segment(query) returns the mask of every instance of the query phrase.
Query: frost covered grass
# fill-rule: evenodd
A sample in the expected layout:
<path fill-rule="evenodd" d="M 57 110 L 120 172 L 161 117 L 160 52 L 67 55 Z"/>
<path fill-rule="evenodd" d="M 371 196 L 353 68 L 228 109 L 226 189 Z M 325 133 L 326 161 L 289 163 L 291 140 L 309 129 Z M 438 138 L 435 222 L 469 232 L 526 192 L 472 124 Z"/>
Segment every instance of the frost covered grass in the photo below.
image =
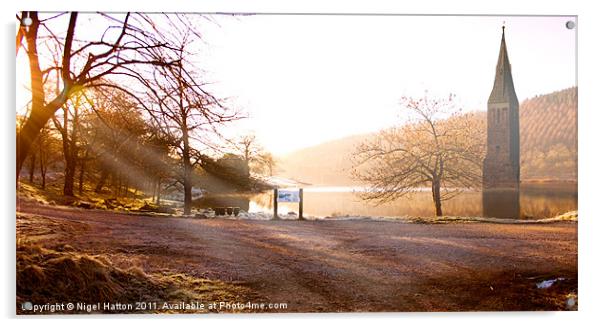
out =
<path fill-rule="evenodd" d="M 182 206 L 182 204 L 176 201 L 168 200 L 162 200 L 162 206 L 156 205 L 151 198 L 145 196 L 140 192 L 136 192 L 130 189 L 129 196 L 116 196 L 112 194 L 94 192 L 91 185 L 86 185 L 82 193 L 77 193 L 73 196 L 63 196 L 60 184 L 54 183 L 49 183 L 44 190 L 26 181 L 21 180 L 19 183 L 17 205 L 19 205 L 19 200 L 24 200 L 23 205 L 27 205 L 27 201 L 32 201 L 40 204 L 56 206 L 71 207 L 76 207 L 86 209 L 109 210 L 130 213 L 137 213 L 137 212 L 162 215 L 176 214 L 179 212 L 173 208 Z"/>
<path fill-rule="evenodd" d="M 479 223 L 477 222 L 486 223 L 515 224 L 536 224 L 560 222 L 578 222 L 578 215 L 577 211 L 572 211 L 555 217 L 538 219 L 515 219 L 503 218 L 481 217 L 465 217 L 455 216 L 433 217 L 410 217 L 402 218 L 402 220 L 406 220 L 410 222 L 419 223 Z"/>
<path fill-rule="evenodd" d="M 480 217 L 449 216 L 437 217 L 416 217 L 408 216 L 394 217 L 372 216 L 339 215 L 335 215 L 324 217 L 304 216 L 304 220 L 321 221 L 356 221 L 360 220 L 367 221 L 385 221 L 410 223 L 433 224 L 458 223 L 488 223 L 511 224 L 539 224 L 559 222 L 578 222 L 578 211 L 572 211 L 551 218 L 533 219 L 513 219 Z M 239 219 L 262 220 L 269 220 L 273 219 L 273 214 L 264 212 L 242 212 L 237 216 L 216 216 L 210 211 L 206 211 L 202 214 L 207 218 Z M 297 214 L 292 212 L 287 214 L 279 214 L 280 220 L 298 220 Z"/>
<path fill-rule="evenodd" d="M 157 307 L 144 312 L 176 313 L 162 308 L 164 303 L 219 302 L 224 301 L 228 302 L 243 301 L 250 292 L 244 287 L 208 279 L 198 278 L 180 273 L 147 274 L 139 267 L 130 267 L 126 269 L 117 268 L 104 255 L 90 255 L 79 252 L 67 244 L 54 249 L 48 249 L 27 241 L 22 241 L 17 243 L 17 314 L 27 314 L 32 312 L 22 310 L 21 303 L 28 302 L 39 303 L 134 303 L 138 302 L 157 303 Z M 140 312 L 103 310 L 95 313 L 142 313 Z M 209 312 L 210 310 L 197 310 L 193 313 Z"/>

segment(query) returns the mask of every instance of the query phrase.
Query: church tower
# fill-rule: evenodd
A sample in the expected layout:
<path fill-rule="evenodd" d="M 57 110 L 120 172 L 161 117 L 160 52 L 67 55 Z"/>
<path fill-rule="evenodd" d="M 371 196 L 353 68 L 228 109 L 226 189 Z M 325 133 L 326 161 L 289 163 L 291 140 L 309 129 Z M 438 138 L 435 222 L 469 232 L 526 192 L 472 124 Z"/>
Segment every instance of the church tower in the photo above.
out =
<path fill-rule="evenodd" d="M 515 92 L 510 64 L 505 39 L 505 27 L 502 27 L 502 35 L 493 88 L 489 97 L 487 109 L 487 151 L 483 166 L 483 189 L 518 189 L 520 181 L 520 153 L 519 130 L 519 103 Z"/>

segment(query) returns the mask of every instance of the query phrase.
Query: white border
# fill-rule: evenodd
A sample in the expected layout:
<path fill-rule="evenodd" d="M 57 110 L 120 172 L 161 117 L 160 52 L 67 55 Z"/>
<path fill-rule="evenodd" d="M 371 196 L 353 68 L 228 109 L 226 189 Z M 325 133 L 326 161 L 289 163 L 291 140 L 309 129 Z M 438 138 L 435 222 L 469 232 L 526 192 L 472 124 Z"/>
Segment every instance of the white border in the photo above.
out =
<path fill-rule="evenodd" d="M 595 6 L 596 1 L 552 1 L 530 2 L 522 0 L 506 0 L 493 2 L 479 1 L 466 1 L 424 0 L 409 2 L 381 1 L 297 1 L 293 2 L 225 0 L 217 1 L 143 1 L 104 0 L 100 1 L 60 1 L 6 0 L 2 2 L 3 34 L 3 76 L 0 89 L 4 103 L 2 107 L 2 138 L 5 154 L 1 169 L 4 185 L 0 198 L 1 202 L 5 258 L 2 262 L 1 275 L 4 283 L 1 306 L 2 316 L 9 325 L 45 325 L 49 323 L 65 326 L 104 325 L 114 316 L 104 316 L 99 319 L 84 319 L 80 317 L 69 317 L 60 321 L 48 318 L 14 319 L 14 278 L 15 274 L 14 239 L 14 173 L 15 169 L 14 104 L 14 15 L 17 10 L 30 9 L 42 10 L 119 11 L 191 11 L 214 12 L 293 12 L 437 14 L 481 14 L 500 15 L 515 14 L 578 15 L 579 153 L 579 312 L 541 313 L 440 313 L 421 314 L 407 313 L 383 314 L 313 314 L 194 316 L 145 316 L 144 325 L 161 326 L 168 324 L 270 325 L 279 326 L 292 324 L 302 326 L 320 324 L 366 325 L 369 319 L 380 325 L 384 324 L 466 326 L 503 326 L 535 323 L 547 326 L 568 326 L 594 323 L 602 294 L 600 286 L 600 236 L 602 217 L 598 217 L 598 189 L 600 184 L 600 117 L 601 71 L 600 63 L 602 56 L 600 49 L 602 11 Z M 137 319 L 141 317 L 118 317 L 124 320 Z M 552 74 L 555 67 L 549 67 Z M 178 319 L 172 322 L 164 319 Z"/>

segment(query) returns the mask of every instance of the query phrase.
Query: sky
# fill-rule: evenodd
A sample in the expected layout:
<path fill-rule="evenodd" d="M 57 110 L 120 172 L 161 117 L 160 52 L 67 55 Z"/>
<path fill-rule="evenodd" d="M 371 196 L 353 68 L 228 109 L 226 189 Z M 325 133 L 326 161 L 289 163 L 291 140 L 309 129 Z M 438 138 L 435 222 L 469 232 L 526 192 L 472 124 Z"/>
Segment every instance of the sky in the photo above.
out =
<path fill-rule="evenodd" d="M 492 87 L 502 31 L 501 26 L 505 23 L 507 44 L 517 94 L 520 100 L 570 87 L 576 85 L 576 29 L 567 29 L 565 24 L 576 17 L 425 16 L 347 16 L 260 15 L 256 16 L 215 16 L 215 26 L 209 26 L 205 32 L 206 51 L 201 64 L 209 72 L 208 78 L 217 92 L 231 98 L 232 103 L 246 110 L 250 118 L 234 126 L 235 133 L 253 132 L 266 148 L 280 155 L 327 140 L 374 131 L 405 122 L 398 100 L 402 96 L 422 96 L 427 89 L 430 94 L 441 95 L 456 94 L 459 105 L 468 110 L 486 110 L 486 102 Z"/>
<path fill-rule="evenodd" d="M 249 117 L 229 126 L 224 134 L 231 137 L 253 133 L 265 149 L 277 155 L 284 155 L 304 147 L 351 135 L 377 131 L 390 126 L 404 124 L 405 118 L 398 102 L 402 96 L 421 97 L 427 89 L 430 94 L 444 96 L 454 93 L 460 106 L 467 110 L 486 110 L 486 102 L 492 87 L 500 43 L 502 23 L 506 25 L 506 39 L 517 96 L 521 100 L 576 85 L 576 29 L 566 29 L 566 22 L 576 17 L 430 16 L 278 15 L 261 15 L 243 16 L 217 15 L 202 25 L 203 41 L 195 58 L 196 64 L 203 70 L 210 89 L 217 95 L 228 99 L 227 104 L 245 113 Z M 17 93 L 21 93 L 28 80 L 17 74 Z M 17 107 L 24 105 L 22 100 L 28 97 L 17 97 Z"/>

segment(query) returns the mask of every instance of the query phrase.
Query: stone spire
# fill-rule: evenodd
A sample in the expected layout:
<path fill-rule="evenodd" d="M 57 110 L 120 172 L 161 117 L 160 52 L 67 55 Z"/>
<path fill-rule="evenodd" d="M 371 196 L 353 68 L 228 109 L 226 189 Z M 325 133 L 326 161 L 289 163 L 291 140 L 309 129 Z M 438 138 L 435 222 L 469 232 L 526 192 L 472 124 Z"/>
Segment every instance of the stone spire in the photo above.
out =
<path fill-rule="evenodd" d="M 515 92 L 509 59 L 505 41 L 505 26 L 502 26 L 502 35 L 495 77 L 494 85 L 488 101 L 489 104 L 494 103 L 518 102 Z"/>
<path fill-rule="evenodd" d="M 487 106 L 487 152 L 483 164 L 483 215 L 488 217 L 509 218 L 520 218 L 520 143 L 519 120 L 519 104 L 515 93 L 505 40 L 505 28 L 502 26 L 502 36 L 493 88 L 490 95 Z"/>

